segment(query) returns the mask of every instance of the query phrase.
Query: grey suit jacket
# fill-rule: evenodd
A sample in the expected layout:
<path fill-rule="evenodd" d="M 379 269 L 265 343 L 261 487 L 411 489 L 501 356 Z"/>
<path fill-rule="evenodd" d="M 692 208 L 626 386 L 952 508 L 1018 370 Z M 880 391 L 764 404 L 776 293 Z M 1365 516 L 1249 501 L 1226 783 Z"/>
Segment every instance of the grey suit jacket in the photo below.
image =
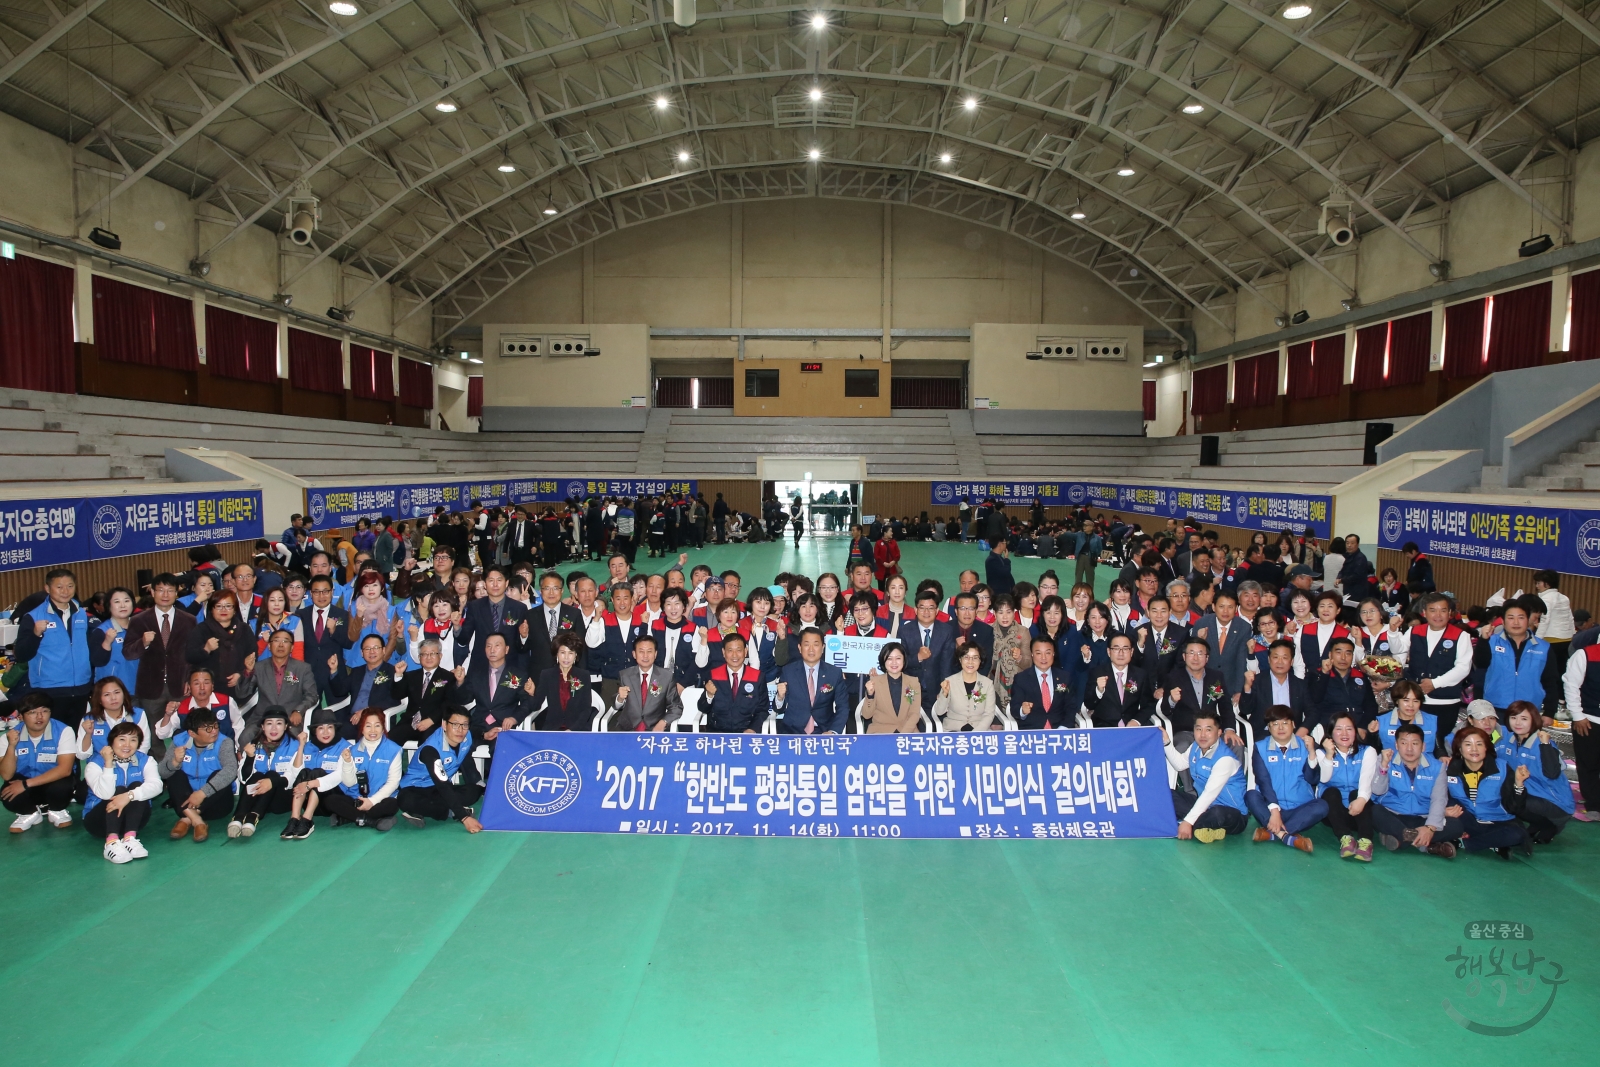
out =
<path fill-rule="evenodd" d="M 610 722 L 609 729 L 613 731 L 633 731 L 639 729 L 641 722 L 646 730 L 653 729 L 657 723 L 665 719 L 670 723 L 681 717 L 681 701 L 671 673 L 657 666 L 651 668 L 649 680 L 642 679 L 640 667 L 629 666 L 619 672 L 619 687 L 626 687 L 629 693 Z"/>
<path fill-rule="evenodd" d="M 1208 614 L 1197 624 L 1195 632 L 1206 639 L 1210 650 L 1210 665 L 1222 673 L 1225 687 L 1230 696 L 1242 693 L 1243 689 L 1249 641 L 1252 633 L 1251 625 L 1236 615 L 1229 625 L 1226 642 L 1219 653 L 1218 631 L 1219 621 L 1214 614 Z"/>
<path fill-rule="evenodd" d="M 247 718 L 254 717 L 257 721 L 268 706 L 279 705 L 289 712 L 304 712 L 316 706 L 321 698 L 313 671 L 305 661 L 290 658 L 284 673 L 284 682 L 280 688 L 270 656 L 257 662 L 250 678 L 252 689 L 259 699 Z"/>

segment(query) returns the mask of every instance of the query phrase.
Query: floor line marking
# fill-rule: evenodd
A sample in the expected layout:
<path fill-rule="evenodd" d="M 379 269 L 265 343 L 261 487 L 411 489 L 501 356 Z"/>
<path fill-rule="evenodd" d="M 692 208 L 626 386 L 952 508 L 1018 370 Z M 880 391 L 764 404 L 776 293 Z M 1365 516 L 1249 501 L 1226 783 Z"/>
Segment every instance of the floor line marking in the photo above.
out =
<path fill-rule="evenodd" d="M 633 971 L 628 977 L 632 990 L 626 996 L 626 1007 L 622 1008 L 620 1003 L 624 998 L 621 992 L 611 1000 L 619 1004 L 610 1014 L 610 1019 L 592 1028 L 588 1046 L 579 1062 L 615 1064 L 619 1061 L 624 1036 L 635 1013 L 648 968 L 648 964 L 658 942 L 685 866 L 688 852 L 695 839 L 691 837 L 680 837 L 676 842 L 679 846 L 677 860 L 670 877 L 663 884 L 662 891 L 653 905 L 648 924 L 649 934 L 639 939 L 639 947 L 624 969 Z M 611 1039 L 609 1051 L 598 1047 L 601 1040 L 608 1035 Z"/>

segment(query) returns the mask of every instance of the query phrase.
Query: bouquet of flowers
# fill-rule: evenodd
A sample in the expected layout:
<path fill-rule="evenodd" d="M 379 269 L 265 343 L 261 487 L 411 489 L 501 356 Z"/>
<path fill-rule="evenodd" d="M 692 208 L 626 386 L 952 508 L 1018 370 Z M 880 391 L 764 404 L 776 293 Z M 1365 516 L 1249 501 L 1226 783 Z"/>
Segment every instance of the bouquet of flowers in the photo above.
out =
<path fill-rule="evenodd" d="M 1403 667 L 1397 660 L 1390 656 L 1384 655 L 1376 655 L 1365 658 L 1361 664 L 1361 669 L 1370 677 L 1378 681 L 1390 683 L 1399 680 L 1403 674 Z"/>

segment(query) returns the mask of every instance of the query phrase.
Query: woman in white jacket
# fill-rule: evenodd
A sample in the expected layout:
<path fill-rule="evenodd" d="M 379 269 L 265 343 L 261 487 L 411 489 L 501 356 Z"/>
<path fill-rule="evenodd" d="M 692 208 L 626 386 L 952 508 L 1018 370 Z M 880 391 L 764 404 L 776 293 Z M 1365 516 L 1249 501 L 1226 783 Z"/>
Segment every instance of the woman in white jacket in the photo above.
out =
<path fill-rule="evenodd" d="M 125 720 L 114 725 L 97 757 L 83 764 L 88 790 L 82 820 L 89 833 L 104 839 L 104 856 L 110 862 L 120 864 L 147 857 L 148 852 L 138 839 L 138 833 L 149 820 L 152 800 L 162 792 L 163 784 L 156 761 L 139 748 L 146 737 L 138 724 Z"/>

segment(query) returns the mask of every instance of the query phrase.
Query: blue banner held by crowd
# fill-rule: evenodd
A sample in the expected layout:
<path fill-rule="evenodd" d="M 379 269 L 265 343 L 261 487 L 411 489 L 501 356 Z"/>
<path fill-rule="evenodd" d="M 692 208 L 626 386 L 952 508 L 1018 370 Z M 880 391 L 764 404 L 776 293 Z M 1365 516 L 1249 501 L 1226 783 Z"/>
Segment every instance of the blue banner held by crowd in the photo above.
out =
<path fill-rule="evenodd" d="M 697 480 L 664 478 L 531 477 L 512 479 L 467 481 L 453 480 L 313 487 L 306 489 L 305 511 L 310 529 L 316 531 L 352 526 L 358 519 L 388 516 L 398 520 L 409 520 L 431 514 L 441 505 L 449 511 L 465 511 L 475 499 L 488 508 L 531 503 L 556 503 L 593 496 L 635 497 L 668 494 L 695 494 L 698 490 Z"/>
<path fill-rule="evenodd" d="M 505 731 L 499 735 L 487 783 L 482 822 L 489 830 L 773 837 L 1048 839 L 1172 837 L 1177 830 L 1160 733 L 1151 727 L 1102 730 L 999 731 L 890 735 L 760 735 L 705 733 L 602 733 Z"/>
<path fill-rule="evenodd" d="M 1037 500 L 1047 507 L 1091 507 L 1165 519 L 1189 516 L 1203 522 L 1251 530 L 1273 531 L 1288 530 L 1321 538 L 1331 537 L 1333 513 L 1332 496 L 1251 489 L 1164 485 L 1135 482 L 1078 481 L 978 482 L 932 482 L 931 503 L 953 509 L 963 498 L 975 505 L 990 497 L 1008 506 L 1030 506 Z"/>
<path fill-rule="evenodd" d="M 1384 497 L 1380 503 L 1379 547 L 1397 550 L 1414 541 L 1423 552 L 1439 557 L 1535 569 L 1547 568 L 1576 575 L 1600 575 L 1600 510 L 1541 507 L 1484 500 L 1452 501 Z"/>
<path fill-rule="evenodd" d="M 256 488 L 221 491 L 179 491 L 121 496 L 18 499 L 0 501 L 0 570 L 52 566 L 262 537 L 263 525 L 262 492 Z"/>

